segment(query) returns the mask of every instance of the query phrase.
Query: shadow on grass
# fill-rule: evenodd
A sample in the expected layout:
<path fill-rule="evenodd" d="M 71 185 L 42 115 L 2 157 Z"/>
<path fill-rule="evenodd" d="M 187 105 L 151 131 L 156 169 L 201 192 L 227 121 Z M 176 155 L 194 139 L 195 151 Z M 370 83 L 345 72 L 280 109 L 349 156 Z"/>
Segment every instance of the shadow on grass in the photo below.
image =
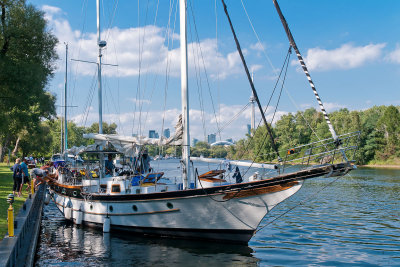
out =
<path fill-rule="evenodd" d="M 0 163 L 0 239 L 1 241 L 8 232 L 7 225 L 7 210 L 9 206 L 7 202 L 7 198 L 8 194 L 12 193 L 13 182 L 12 173 L 9 167 L 4 163 Z M 17 215 L 19 210 L 22 206 L 29 194 L 26 191 L 26 185 L 23 186 L 22 193 L 23 193 L 21 197 L 15 197 L 15 201 L 13 205 L 14 209 L 14 217 Z"/>

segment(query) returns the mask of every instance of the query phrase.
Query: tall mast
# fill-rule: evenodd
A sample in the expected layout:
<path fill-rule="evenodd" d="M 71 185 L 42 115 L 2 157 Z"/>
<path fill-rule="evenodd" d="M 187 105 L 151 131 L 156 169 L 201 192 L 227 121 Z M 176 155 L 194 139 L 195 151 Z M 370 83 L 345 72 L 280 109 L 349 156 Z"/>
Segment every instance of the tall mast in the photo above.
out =
<path fill-rule="evenodd" d="M 297 55 L 299 61 L 312 89 L 317 100 L 320 108 L 328 125 L 330 131 L 335 141 L 337 141 L 338 138 L 336 133 L 324 107 L 321 99 L 312 80 L 305 63 L 296 44 L 288 25 L 282 13 L 278 3 L 277 0 L 273 0 L 273 2 L 277 11 L 288 38 L 291 46 L 295 51 Z"/>
<path fill-rule="evenodd" d="M 187 71 L 188 73 L 187 54 L 187 43 L 186 20 L 186 0 L 180 0 L 180 39 L 181 61 L 181 90 L 182 112 L 183 137 L 182 152 L 182 161 L 184 166 L 182 175 L 183 179 L 183 189 L 187 189 L 190 181 L 190 150 L 189 119 L 189 110 L 188 105 L 189 101 L 188 90 L 187 91 L 188 86 Z"/>
<path fill-rule="evenodd" d="M 67 138 L 68 134 L 67 125 L 67 71 L 68 63 L 67 65 L 68 59 L 68 43 L 65 43 L 66 47 L 66 51 L 65 66 L 65 79 L 64 98 L 64 150 L 65 152 L 68 148 L 68 143 Z"/>
<path fill-rule="evenodd" d="M 252 130 L 250 134 L 251 134 L 252 137 L 254 135 L 255 127 L 255 98 L 253 92 L 251 98 L 250 96 L 251 110 L 251 130 Z M 253 83 L 254 83 L 254 74 L 252 70 L 251 78 Z"/>
<path fill-rule="evenodd" d="M 97 37 L 98 35 L 97 41 L 99 52 L 97 66 L 98 64 L 98 98 L 99 126 L 99 133 L 101 134 L 103 133 L 102 120 L 102 84 L 101 73 L 102 65 L 101 61 L 102 55 L 102 51 L 100 50 L 106 46 L 106 42 L 101 40 L 100 9 L 100 0 L 96 0 L 97 6 Z"/>

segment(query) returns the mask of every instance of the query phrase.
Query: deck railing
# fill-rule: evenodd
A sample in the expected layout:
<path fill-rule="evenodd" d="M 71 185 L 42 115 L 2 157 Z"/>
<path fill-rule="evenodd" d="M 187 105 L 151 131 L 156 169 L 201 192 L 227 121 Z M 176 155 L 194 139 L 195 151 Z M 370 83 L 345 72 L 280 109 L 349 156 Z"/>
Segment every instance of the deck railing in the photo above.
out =
<path fill-rule="evenodd" d="M 355 163 L 355 157 L 359 145 L 360 131 L 344 134 L 340 136 L 335 140 L 330 138 L 291 148 L 288 149 L 281 154 L 285 153 L 285 156 L 282 162 L 279 166 L 279 173 L 287 172 L 292 168 L 296 168 L 296 170 L 308 168 L 315 166 L 327 164 L 335 164 L 347 162 Z"/>

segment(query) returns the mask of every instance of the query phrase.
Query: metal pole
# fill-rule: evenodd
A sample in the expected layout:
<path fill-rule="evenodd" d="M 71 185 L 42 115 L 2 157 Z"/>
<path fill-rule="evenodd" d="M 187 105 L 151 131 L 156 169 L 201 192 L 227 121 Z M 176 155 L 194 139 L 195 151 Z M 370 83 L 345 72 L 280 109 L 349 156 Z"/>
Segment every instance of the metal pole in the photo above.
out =
<path fill-rule="evenodd" d="M 98 67 L 98 102 L 99 122 L 99 133 L 101 134 L 103 133 L 102 120 L 102 87 L 101 70 L 102 66 L 101 65 L 101 61 L 102 55 L 101 51 L 102 45 L 101 38 L 100 33 L 101 35 L 100 20 L 100 0 L 96 0 L 97 6 L 97 34 L 98 38 L 97 41 L 99 49 L 98 62 L 97 61 Z"/>
<path fill-rule="evenodd" d="M 182 177 L 183 177 L 183 189 L 187 189 L 189 186 L 191 173 L 190 170 L 190 145 L 189 122 L 189 110 L 188 106 L 189 102 L 188 89 L 187 91 L 188 86 L 187 71 L 188 73 L 187 56 L 187 42 L 186 19 L 186 0 L 180 0 L 180 38 L 181 60 L 181 89 L 182 111 L 183 138 L 182 153 L 182 160 L 184 165 Z"/>
<path fill-rule="evenodd" d="M 68 148 L 68 143 L 67 138 L 68 134 L 67 123 L 67 71 L 68 63 L 67 65 L 68 59 L 68 43 L 65 43 L 66 47 L 66 51 L 65 68 L 65 80 L 64 99 L 64 150 L 65 152 Z"/>

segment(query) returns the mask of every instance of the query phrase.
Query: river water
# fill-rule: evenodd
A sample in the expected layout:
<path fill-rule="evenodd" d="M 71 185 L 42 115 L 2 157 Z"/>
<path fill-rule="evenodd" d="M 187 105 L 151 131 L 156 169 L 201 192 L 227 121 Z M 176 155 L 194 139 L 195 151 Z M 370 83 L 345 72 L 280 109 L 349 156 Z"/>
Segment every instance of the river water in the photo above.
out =
<path fill-rule="evenodd" d="M 86 227 L 78 227 L 64 220 L 53 203 L 45 207 L 42 223 L 41 233 L 36 256 L 36 266 L 219 266 L 296 266 L 301 265 L 322 266 L 400 266 L 400 170 L 360 168 L 348 175 L 333 182 L 336 178 L 319 178 L 306 181 L 303 187 L 296 195 L 280 204 L 265 217 L 260 226 L 265 228 L 260 229 L 250 241 L 248 246 L 223 244 L 164 238 L 144 237 L 120 234 L 105 234 L 98 230 Z"/>

